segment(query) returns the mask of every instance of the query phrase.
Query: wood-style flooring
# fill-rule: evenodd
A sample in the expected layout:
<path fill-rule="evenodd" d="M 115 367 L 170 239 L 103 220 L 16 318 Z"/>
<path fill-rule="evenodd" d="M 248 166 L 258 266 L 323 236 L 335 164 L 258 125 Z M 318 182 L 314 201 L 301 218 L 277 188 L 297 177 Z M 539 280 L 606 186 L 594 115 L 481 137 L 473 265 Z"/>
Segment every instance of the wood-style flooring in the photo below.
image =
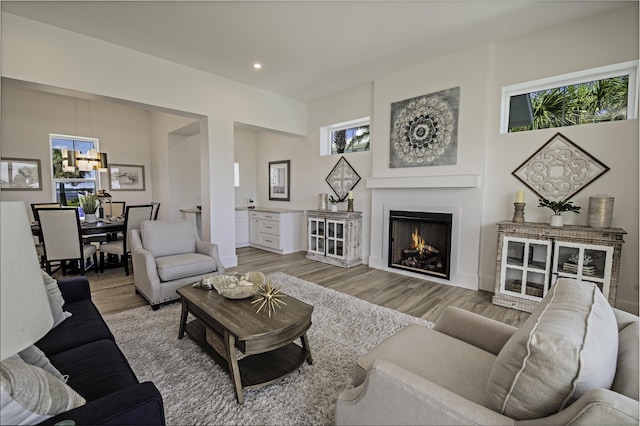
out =
<path fill-rule="evenodd" d="M 347 269 L 306 259 L 306 252 L 281 255 L 248 247 L 237 249 L 238 266 L 225 271 L 243 273 L 250 271 L 260 271 L 267 275 L 274 272 L 282 272 L 359 298 L 367 301 L 431 321 L 436 321 L 446 306 L 456 306 L 518 327 L 528 316 L 527 313 L 493 305 L 491 299 L 493 293 L 482 291 L 475 291 L 437 283 L 371 268 L 365 265 L 361 265 Z M 102 274 L 88 273 L 94 302 L 103 314 L 122 311 L 147 304 L 141 296 L 135 294 L 133 283 L 133 275 L 125 276 L 123 267 Z"/>

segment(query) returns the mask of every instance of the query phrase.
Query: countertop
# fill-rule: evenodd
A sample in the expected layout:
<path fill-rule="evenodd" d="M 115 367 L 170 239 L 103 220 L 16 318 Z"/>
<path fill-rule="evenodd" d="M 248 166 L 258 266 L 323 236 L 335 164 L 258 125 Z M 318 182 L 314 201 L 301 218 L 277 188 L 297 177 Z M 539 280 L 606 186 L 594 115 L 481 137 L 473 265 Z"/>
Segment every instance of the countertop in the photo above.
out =
<path fill-rule="evenodd" d="M 183 208 L 179 210 L 182 212 L 188 213 L 192 213 L 201 214 L 201 210 L 196 208 Z"/>
<path fill-rule="evenodd" d="M 294 213 L 299 212 L 301 213 L 305 210 L 299 209 L 288 209 L 284 208 L 266 207 L 256 207 L 251 209 L 247 207 L 236 207 L 235 210 L 238 211 L 244 210 L 249 211 L 254 211 L 268 213 Z"/>

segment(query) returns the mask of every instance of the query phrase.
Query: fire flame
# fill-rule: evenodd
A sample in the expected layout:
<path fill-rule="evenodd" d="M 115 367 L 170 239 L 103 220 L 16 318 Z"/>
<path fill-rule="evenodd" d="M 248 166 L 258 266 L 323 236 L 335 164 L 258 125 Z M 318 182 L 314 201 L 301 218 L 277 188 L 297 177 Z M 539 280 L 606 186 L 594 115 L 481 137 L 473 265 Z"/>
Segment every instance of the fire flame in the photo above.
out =
<path fill-rule="evenodd" d="M 418 230 L 416 227 L 413 233 L 412 231 L 412 247 L 420 252 L 422 252 L 426 244 L 424 239 L 419 235 Z"/>

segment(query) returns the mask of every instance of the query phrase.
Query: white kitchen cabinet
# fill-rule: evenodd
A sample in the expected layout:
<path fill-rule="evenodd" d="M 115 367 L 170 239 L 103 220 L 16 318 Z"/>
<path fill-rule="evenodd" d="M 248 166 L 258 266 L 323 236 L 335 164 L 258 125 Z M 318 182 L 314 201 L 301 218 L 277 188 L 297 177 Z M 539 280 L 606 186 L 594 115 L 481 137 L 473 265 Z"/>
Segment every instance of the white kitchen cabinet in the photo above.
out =
<path fill-rule="evenodd" d="M 235 210 L 236 242 L 236 248 L 249 246 L 250 239 L 249 226 L 249 214 L 247 210 L 242 209 L 242 210 Z"/>
<path fill-rule="evenodd" d="M 281 209 L 263 209 L 257 208 L 249 211 L 249 218 L 250 226 L 249 230 L 250 236 L 249 240 L 252 247 L 283 254 L 291 253 L 297 251 L 303 250 L 302 243 L 302 232 L 303 228 L 302 219 L 302 211 Z"/>

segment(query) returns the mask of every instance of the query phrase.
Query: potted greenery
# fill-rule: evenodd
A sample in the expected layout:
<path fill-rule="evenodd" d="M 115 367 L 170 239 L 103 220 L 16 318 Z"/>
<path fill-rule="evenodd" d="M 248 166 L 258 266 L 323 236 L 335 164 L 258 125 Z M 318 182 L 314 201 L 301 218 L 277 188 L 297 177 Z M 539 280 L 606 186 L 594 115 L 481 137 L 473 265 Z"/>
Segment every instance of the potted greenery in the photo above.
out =
<path fill-rule="evenodd" d="M 339 199 L 332 196 L 329 196 L 329 201 L 331 204 L 331 211 L 338 211 L 338 206 L 337 204 L 341 202 Z"/>
<path fill-rule="evenodd" d="M 85 221 L 89 223 L 93 223 L 97 222 L 96 212 L 98 208 L 99 202 L 98 195 L 93 193 L 86 192 L 83 194 L 79 194 L 78 197 L 79 206 L 80 206 L 85 214 Z"/>
<path fill-rule="evenodd" d="M 550 209 L 554 212 L 550 219 L 550 225 L 553 226 L 559 227 L 563 226 L 563 218 L 562 213 L 567 211 L 572 212 L 579 214 L 581 207 L 573 205 L 573 202 L 569 201 L 551 201 L 545 198 L 541 198 L 539 201 L 539 207 L 546 207 Z"/>

